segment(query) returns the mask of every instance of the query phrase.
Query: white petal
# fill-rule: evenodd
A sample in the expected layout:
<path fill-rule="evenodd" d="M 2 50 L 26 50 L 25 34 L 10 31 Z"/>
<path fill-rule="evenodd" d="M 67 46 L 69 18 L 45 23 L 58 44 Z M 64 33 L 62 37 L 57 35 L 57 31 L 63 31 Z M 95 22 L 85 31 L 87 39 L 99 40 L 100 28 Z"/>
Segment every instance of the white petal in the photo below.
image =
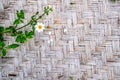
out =
<path fill-rule="evenodd" d="M 44 24 L 41 23 L 40 25 L 44 27 Z"/>
<path fill-rule="evenodd" d="M 35 28 L 39 27 L 37 26 L 39 25 L 35 25 Z"/>
<path fill-rule="evenodd" d="M 43 29 L 40 29 L 37 31 L 42 32 L 43 32 Z"/>
<path fill-rule="evenodd" d="M 38 22 L 37 25 L 38 25 L 42 24 Z"/>
<path fill-rule="evenodd" d="M 45 29 L 45 27 L 42 28 Z"/>
<path fill-rule="evenodd" d="M 37 30 L 37 32 L 42 32 L 39 30 Z"/>

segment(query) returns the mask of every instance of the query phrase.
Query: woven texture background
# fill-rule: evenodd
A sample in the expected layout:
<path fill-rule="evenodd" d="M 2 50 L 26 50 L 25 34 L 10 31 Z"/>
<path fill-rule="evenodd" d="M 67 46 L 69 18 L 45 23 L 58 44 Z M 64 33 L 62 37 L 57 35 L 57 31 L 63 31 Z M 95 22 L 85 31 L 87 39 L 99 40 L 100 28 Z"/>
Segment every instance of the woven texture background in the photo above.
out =
<path fill-rule="evenodd" d="M 10 50 L 5 58 L 0 58 L 0 80 L 68 80 L 70 76 L 75 80 L 120 80 L 120 2 L 112 3 L 107 0 L 0 0 L 0 24 L 6 26 L 11 25 L 14 20 L 16 16 L 16 10 L 24 9 L 26 17 L 25 22 L 29 21 L 31 15 L 33 15 L 36 11 L 43 12 L 43 7 L 50 4 L 54 8 L 54 12 L 49 15 L 42 20 L 39 21 L 51 26 L 51 29 L 45 29 L 43 33 L 36 33 L 33 39 L 30 40 L 15 50 Z M 6 39 L 9 40 L 8 44 L 14 42 L 14 38 L 7 36 L 6 35 Z M 69 3 L 74 3 L 72 5 Z"/>

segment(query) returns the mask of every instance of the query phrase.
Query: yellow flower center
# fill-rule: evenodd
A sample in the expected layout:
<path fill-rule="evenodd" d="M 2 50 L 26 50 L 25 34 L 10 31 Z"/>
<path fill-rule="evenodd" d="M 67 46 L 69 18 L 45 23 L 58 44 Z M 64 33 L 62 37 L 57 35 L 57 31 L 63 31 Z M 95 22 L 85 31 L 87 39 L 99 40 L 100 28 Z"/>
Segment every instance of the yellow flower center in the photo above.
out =
<path fill-rule="evenodd" d="M 42 29 L 42 26 L 40 25 L 37 26 L 39 27 L 37 28 Z"/>

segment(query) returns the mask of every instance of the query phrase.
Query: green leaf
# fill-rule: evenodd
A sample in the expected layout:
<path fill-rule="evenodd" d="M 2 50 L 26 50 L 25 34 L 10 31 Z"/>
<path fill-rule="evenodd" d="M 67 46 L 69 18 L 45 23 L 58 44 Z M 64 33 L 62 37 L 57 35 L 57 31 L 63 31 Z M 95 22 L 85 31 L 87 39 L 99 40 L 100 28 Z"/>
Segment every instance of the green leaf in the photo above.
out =
<path fill-rule="evenodd" d="M 47 15 L 49 15 L 49 12 L 54 10 L 50 7 L 48 6 L 46 7 L 44 7 L 44 13 Z"/>
<path fill-rule="evenodd" d="M 5 56 L 7 52 L 6 49 L 2 49 L 2 56 Z"/>
<path fill-rule="evenodd" d="M 21 21 L 20 19 L 16 19 L 13 23 L 15 25 L 17 25 L 22 22 Z"/>
<path fill-rule="evenodd" d="M 27 38 L 26 40 L 26 35 L 22 33 L 23 34 L 20 34 L 17 36 L 15 41 L 18 42 L 22 43 L 26 42 Z"/>
<path fill-rule="evenodd" d="M 47 10 L 47 7 L 44 7 L 44 11 Z"/>
<path fill-rule="evenodd" d="M 17 44 L 10 44 L 12 45 L 8 45 L 7 48 L 16 48 L 20 46 Z"/>
<path fill-rule="evenodd" d="M 17 13 L 17 19 L 12 23 L 15 25 L 17 25 L 24 22 L 23 21 L 22 19 L 24 19 L 24 11 L 22 10 L 18 11 L 17 11 L 16 15 Z"/>
<path fill-rule="evenodd" d="M 35 15 L 31 16 L 31 18 L 33 21 L 36 20 Z"/>
<path fill-rule="evenodd" d="M 2 40 L 2 43 L 0 40 L 0 48 L 2 48 L 6 45 L 5 44 Z"/>
<path fill-rule="evenodd" d="M 14 33 L 11 33 L 11 36 L 16 36 L 18 34 Z"/>
<path fill-rule="evenodd" d="M 4 27 L 0 26 L 0 32 L 3 32 L 4 31 Z"/>
<path fill-rule="evenodd" d="M 24 18 L 24 11 L 22 9 L 20 12 L 21 15 L 20 15 L 23 20 Z"/>
<path fill-rule="evenodd" d="M 44 11 L 47 16 L 49 11 L 47 7 L 44 7 Z"/>
<path fill-rule="evenodd" d="M 46 11 L 46 15 L 49 15 L 48 11 L 47 13 Z"/>
<path fill-rule="evenodd" d="M 16 31 L 14 27 L 15 26 L 10 26 L 7 28 L 5 28 L 5 31 L 9 31 L 11 34 L 11 36 L 16 36 Z"/>
<path fill-rule="evenodd" d="M 22 10 L 18 11 L 17 10 L 17 14 L 16 12 L 18 18 L 23 19 L 24 19 L 24 11 Z"/>
<path fill-rule="evenodd" d="M 10 31 L 10 27 L 8 27 L 4 29 L 5 32 Z"/>
<path fill-rule="evenodd" d="M 30 39 L 31 38 L 33 37 L 34 33 L 33 31 L 27 32 L 29 31 L 25 31 L 26 38 Z"/>
<path fill-rule="evenodd" d="M 30 35 L 34 35 L 34 32 L 32 31 L 29 32 Z"/>
<path fill-rule="evenodd" d="M 37 20 L 35 20 L 29 24 L 33 25 L 31 26 L 35 26 L 37 24 Z"/>
<path fill-rule="evenodd" d="M 18 31 L 17 34 L 22 34 L 23 32 L 22 31 Z"/>
<path fill-rule="evenodd" d="M 20 23 L 23 23 L 23 21 L 24 20 L 20 19 Z"/>
<path fill-rule="evenodd" d="M 33 34 L 35 30 L 34 24 L 32 27 Z"/>
<path fill-rule="evenodd" d="M 5 27 L 5 31 L 12 31 L 14 28 L 14 26 L 10 26 L 6 28 Z"/>
<path fill-rule="evenodd" d="M 11 36 L 16 36 L 17 34 L 15 29 L 12 29 L 11 32 Z"/>
<path fill-rule="evenodd" d="M 4 34 L 0 34 L 0 41 L 3 41 L 4 40 L 3 35 Z"/>
<path fill-rule="evenodd" d="M 39 19 L 43 18 L 41 17 L 43 16 L 39 16 Z"/>
<path fill-rule="evenodd" d="M 53 11 L 53 9 L 51 8 L 48 10 Z"/>

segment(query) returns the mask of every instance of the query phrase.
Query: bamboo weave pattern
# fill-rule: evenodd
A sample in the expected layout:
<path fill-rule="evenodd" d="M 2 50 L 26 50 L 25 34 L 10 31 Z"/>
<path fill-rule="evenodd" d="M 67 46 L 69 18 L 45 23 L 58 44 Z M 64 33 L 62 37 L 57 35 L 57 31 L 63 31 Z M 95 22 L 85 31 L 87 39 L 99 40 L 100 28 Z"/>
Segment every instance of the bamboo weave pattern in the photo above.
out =
<path fill-rule="evenodd" d="M 6 58 L 1 58 L 0 63 L 0 80 L 68 80 L 70 76 L 75 80 L 120 80 L 120 2 L 112 3 L 107 0 L 0 0 L 0 24 L 6 26 L 11 25 L 16 16 L 15 15 L 16 10 L 25 9 L 25 18 L 26 16 L 25 22 L 29 21 L 31 15 L 33 15 L 36 11 L 43 12 L 43 7 L 47 5 L 51 5 L 54 9 L 53 13 L 41 20 L 38 22 L 43 22 L 47 25 L 49 25 L 53 28 L 47 29 L 42 33 L 36 33 L 33 39 L 30 40 L 19 48 L 15 50 L 10 50 Z M 14 42 L 14 39 L 6 35 L 6 39 L 10 40 L 8 43 Z"/>

